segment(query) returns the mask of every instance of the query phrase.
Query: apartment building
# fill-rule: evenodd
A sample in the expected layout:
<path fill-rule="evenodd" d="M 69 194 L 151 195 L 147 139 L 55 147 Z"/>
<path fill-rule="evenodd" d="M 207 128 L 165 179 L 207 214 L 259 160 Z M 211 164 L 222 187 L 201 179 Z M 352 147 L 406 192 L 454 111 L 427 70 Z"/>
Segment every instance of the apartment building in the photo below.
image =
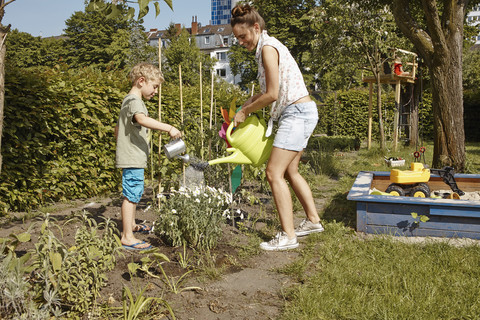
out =
<path fill-rule="evenodd" d="M 235 6 L 238 1 L 236 0 L 211 0 L 211 25 L 221 25 L 230 23 L 231 15 L 231 9 Z"/>
<path fill-rule="evenodd" d="M 468 13 L 467 16 L 467 23 L 470 25 L 478 25 L 480 22 L 480 5 L 475 5 L 477 6 L 474 6 L 473 10 Z M 478 34 L 475 38 L 476 42 L 475 42 L 478 46 L 480 43 L 480 34 Z"/>

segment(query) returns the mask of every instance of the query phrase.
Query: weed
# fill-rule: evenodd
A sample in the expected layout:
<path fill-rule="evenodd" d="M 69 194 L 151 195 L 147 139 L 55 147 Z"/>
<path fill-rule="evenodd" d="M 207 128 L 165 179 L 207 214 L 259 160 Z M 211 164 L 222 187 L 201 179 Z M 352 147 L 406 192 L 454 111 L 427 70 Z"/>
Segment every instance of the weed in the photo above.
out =
<path fill-rule="evenodd" d="M 194 270 L 189 270 L 183 274 L 179 277 L 171 277 L 167 275 L 162 265 L 165 262 L 170 262 L 169 258 L 165 255 L 161 253 L 156 252 L 155 253 L 156 249 L 151 250 L 142 253 L 149 253 L 149 255 L 141 259 L 141 264 L 135 263 L 133 262 L 128 264 L 128 268 L 130 273 L 134 275 L 139 270 L 154 278 L 161 279 L 164 284 L 165 284 L 171 293 L 177 294 L 183 291 L 190 290 L 202 290 L 198 287 L 183 287 L 182 285 L 188 274 L 189 274 Z M 157 269 L 157 268 L 161 271 L 162 277 L 158 275 L 151 271 L 153 269 Z"/>
<path fill-rule="evenodd" d="M 145 287 L 134 297 L 130 289 L 126 286 L 124 286 L 122 294 L 122 299 L 123 303 L 122 307 L 123 315 L 122 319 L 127 320 L 133 320 L 138 319 L 142 312 L 149 311 L 149 317 L 153 316 L 152 315 L 151 308 L 152 304 L 157 303 L 164 305 L 174 320 L 175 318 L 174 312 L 166 301 L 160 298 L 150 297 L 145 297 L 144 293 L 147 287 Z"/>

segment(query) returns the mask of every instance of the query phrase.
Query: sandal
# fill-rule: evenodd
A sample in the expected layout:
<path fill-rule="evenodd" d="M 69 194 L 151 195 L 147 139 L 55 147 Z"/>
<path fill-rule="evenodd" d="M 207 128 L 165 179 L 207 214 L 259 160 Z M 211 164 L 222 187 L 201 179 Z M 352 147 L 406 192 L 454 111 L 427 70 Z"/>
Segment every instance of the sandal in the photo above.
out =
<path fill-rule="evenodd" d="M 143 244 L 148 244 L 144 241 L 142 241 L 131 245 L 127 245 L 123 244 L 122 245 L 123 248 L 129 250 L 135 250 L 139 251 L 151 249 L 152 247 L 152 245 L 150 244 L 146 247 L 136 247 Z"/>
<path fill-rule="evenodd" d="M 144 224 L 137 224 L 134 228 L 133 232 L 136 233 L 142 233 L 146 234 L 150 233 L 151 229 L 150 227 Z"/>

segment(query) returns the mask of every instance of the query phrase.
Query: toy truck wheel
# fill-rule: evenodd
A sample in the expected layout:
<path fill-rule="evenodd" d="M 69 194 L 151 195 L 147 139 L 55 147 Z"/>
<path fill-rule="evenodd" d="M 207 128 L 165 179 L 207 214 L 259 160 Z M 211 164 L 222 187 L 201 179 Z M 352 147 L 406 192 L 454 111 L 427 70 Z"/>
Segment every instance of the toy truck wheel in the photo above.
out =
<path fill-rule="evenodd" d="M 405 192 L 403 188 L 400 185 L 396 184 L 390 184 L 387 188 L 385 192 L 391 194 L 389 195 L 398 196 L 405 196 Z"/>
<path fill-rule="evenodd" d="M 411 189 L 410 194 L 411 197 L 419 197 L 426 198 L 430 197 L 430 189 L 428 185 L 424 183 L 421 183 Z"/>

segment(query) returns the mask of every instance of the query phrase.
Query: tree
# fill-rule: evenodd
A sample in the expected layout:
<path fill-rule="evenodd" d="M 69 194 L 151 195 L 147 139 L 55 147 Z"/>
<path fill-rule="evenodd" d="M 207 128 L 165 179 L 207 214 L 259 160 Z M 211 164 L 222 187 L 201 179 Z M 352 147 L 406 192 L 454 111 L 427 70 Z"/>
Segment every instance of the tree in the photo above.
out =
<path fill-rule="evenodd" d="M 175 25 L 171 24 L 168 29 L 168 45 L 163 52 L 165 60 L 162 65 L 165 71 L 165 79 L 170 82 L 178 83 L 179 79 L 179 71 L 178 66 L 181 65 L 182 69 L 182 82 L 187 85 L 193 85 L 199 82 L 199 69 L 200 61 L 202 64 L 202 69 L 204 73 L 204 78 L 209 79 L 213 64 L 213 60 L 207 55 L 202 53 L 196 44 L 194 37 L 191 37 L 184 27 L 178 34 L 172 30 L 175 30 Z"/>
<path fill-rule="evenodd" d="M 87 6 L 84 12 L 79 11 L 74 13 L 66 22 L 65 34 L 67 37 L 66 43 L 69 48 L 71 53 L 67 56 L 67 63 L 72 66 L 80 67 L 95 66 L 104 70 L 108 68 L 124 68 L 126 64 L 126 60 L 130 52 L 130 48 L 129 44 L 131 31 L 135 25 L 132 19 L 123 19 L 127 12 L 126 7 L 119 11 L 124 14 L 111 17 L 104 11 L 94 11 L 91 6 Z"/>
<path fill-rule="evenodd" d="M 465 138 L 463 114 L 462 55 L 464 30 L 463 26 L 467 11 L 469 0 L 418 0 L 414 1 L 406 0 L 394 0 L 388 2 L 394 14 L 396 23 L 402 32 L 413 44 L 428 67 L 430 75 L 433 100 L 434 134 L 434 144 L 433 167 L 453 166 L 459 172 L 464 171 L 466 158 L 465 149 Z"/>
<path fill-rule="evenodd" d="M 249 53 L 247 49 L 237 44 L 233 44 L 229 50 L 229 64 L 232 72 L 235 76 L 240 75 L 241 80 L 239 84 L 242 88 L 246 89 L 248 85 L 252 82 L 256 81 L 258 68 L 253 54 Z"/>
<path fill-rule="evenodd" d="M 5 40 L 10 30 L 11 26 L 4 26 L 2 22 L 5 12 L 6 6 L 17 0 L 0 0 L 0 173 L 2 165 L 1 144 L 1 140 L 3 128 L 4 106 L 4 101 L 5 89 L 4 85 L 5 63 L 5 57 L 6 49 Z M 120 14 L 119 6 L 126 5 L 128 6 L 128 13 L 131 18 L 135 13 L 135 9 L 129 6 L 129 3 L 134 3 L 138 4 L 139 10 L 139 15 L 138 19 L 140 19 L 148 13 L 150 3 L 154 3 L 157 17 L 160 12 L 159 2 L 162 0 L 113 0 L 110 2 L 106 3 L 102 0 L 90 0 L 90 6 L 91 4 L 95 10 L 107 10 L 112 16 Z M 163 0 L 169 6 L 173 11 L 172 0 Z M 85 0 L 87 4 L 89 0 Z"/>
<path fill-rule="evenodd" d="M 343 0 L 330 0 L 325 2 L 313 11 L 310 18 L 312 27 L 317 35 L 313 42 L 314 50 L 312 66 L 326 66 L 317 71 L 320 76 L 328 73 L 328 69 L 340 70 L 345 69 L 342 73 L 346 75 L 350 83 L 359 70 L 365 69 L 375 77 L 377 86 L 376 96 L 380 146 L 385 149 L 385 138 L 381 97 L 382 86 L 380 76 L 385 72 L 385 68 L 388 64 L 392 47 L 405 47 L 405 41 L 398 34 L 394 19 L 387 6 L 365 7 L 361 4 Z M 349 84 L 343 81 L 343 85 Z"/>
<path fill-rule="evenodd" d="M 60 63 L 64 62 L 65 57 L 69 54 L 69 50 L 65 46 L 64 39 L 35 37 L 27 33 L 14 29 L 11 31 L 6 39 L 6 46 L 8 49 L 6 52 L 6 63 L 11 67 L 25 68 L 35 66 L 54 66 Z"/>

